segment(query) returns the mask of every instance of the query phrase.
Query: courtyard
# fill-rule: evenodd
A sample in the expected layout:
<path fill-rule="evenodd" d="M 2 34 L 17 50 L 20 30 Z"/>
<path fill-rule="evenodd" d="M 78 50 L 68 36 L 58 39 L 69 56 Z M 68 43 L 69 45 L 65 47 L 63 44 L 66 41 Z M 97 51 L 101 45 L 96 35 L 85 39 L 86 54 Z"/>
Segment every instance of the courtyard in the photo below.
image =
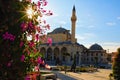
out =
<path fill-rule="evenodd" d="M 0 0 L 0 58 L 0 80 L 46 80 L 50 79 L 55 80 L 114 80 L 109 77 L 114 76 L 115 80 L 120 80 L 120 39 L 118 34 L 119 30 L 120 19 L 119 8 L 120 2 L 114 1 L 112 0 L 108 2 L 103 0 L 95 1 L 91 1 L 79 0 L 79 2 L 74 0 L 68 1 L 67 0 L 58 2 L 60 1 L 50 0 L 50 7 L 47 7 L 48 1 L 46 0 Z M 46 18 L 46 17 L 54 15 L 52 17 Z M 41 68 L 45 68 L 42 72 Z M 109 63 L 111 64 L 109 68 Z M 50 8 L 51 10 L 47 9 Z M 113 74 L 112 72 L 113 68 Z M 111 68 L 112 65 L 112 69 Z"/>
<path fill-rule="evenodd" d="M 113 71 L 110 69 L 98 69 L 98 71 L 96 72 L 80 72 L 76 73 L 72 72 L 67 72 L 66 75 L 64 71 L 54 71 L 55 74 L 56 72 L 57 76 L 57 80 L 111 80 L 109 78 L 109 74 Z"/>

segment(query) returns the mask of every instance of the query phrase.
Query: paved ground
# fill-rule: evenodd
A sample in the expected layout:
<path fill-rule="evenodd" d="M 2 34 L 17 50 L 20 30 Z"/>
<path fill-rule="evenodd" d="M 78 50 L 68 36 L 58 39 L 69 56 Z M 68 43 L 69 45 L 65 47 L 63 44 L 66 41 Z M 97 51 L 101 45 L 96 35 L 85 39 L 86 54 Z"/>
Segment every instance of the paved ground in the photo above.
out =
<path fill-rule="evenodd" d="M 78 72 L 80 73 L 67 72 L 67 73 L 66 75 L 64 71 L 55 71 L 55 72 L 57 75 L 58 79 L 56 80 L 109 80 L 109 74 L 113 71 L 109 69 L 98 69 L 98 72 Z"/>

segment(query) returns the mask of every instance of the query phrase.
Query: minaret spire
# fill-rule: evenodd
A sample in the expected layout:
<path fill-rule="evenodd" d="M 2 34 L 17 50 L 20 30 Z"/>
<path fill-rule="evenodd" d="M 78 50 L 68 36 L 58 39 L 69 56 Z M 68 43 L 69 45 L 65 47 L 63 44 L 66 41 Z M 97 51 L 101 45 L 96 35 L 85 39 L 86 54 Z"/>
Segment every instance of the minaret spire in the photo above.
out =
<path fill-rule="evenodd" d="M 71 19 L 71 40 L 74 44 L 76 42 L 75 35 L 76 24 L 77 16 L 76 18 L 76 13 L 75 4 L 73 7 Z"/>
<path fill-rule="evenodd" d="M 73 7 L 73 11 L 76 12 L 75 5 Z"/>

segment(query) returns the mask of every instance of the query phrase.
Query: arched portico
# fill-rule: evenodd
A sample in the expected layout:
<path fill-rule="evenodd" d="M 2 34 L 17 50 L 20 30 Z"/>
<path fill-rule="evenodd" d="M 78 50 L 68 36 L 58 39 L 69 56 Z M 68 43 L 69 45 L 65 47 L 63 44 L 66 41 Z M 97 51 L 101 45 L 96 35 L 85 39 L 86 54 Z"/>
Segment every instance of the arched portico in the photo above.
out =
<path fill-rule="evenodd" d="M 46 54 L 47 61 L 51 61 L 52 59 L 52 48 L 49 47 L 47 50 L 47 54 L 46 52 L 47 56 Z"/>
<path fill-rule="evenodd" d="M 79 52 L 77 50 L 76 55 L 76 63 L 79 64 Z"/>
<path fill-rule="evenodd" d="M 59 59 L 59 48 L 57 46 L 54 50 L 54 59 L 55 61 L 58 57 Z"/>
<path fill-rule="evenodd" d="M 40 50 L 40 55 L 41 53 L 43 58 L 44 57 L 45 59 L 46 55 L 46 50 L 43 46 Z"/>
<path fill-rule="evenodd" d="M 62 61 L 66 61 L 66 57 L 67 49 L 68 48 L 64 47 L 61 49 L 61 55 Z"/>

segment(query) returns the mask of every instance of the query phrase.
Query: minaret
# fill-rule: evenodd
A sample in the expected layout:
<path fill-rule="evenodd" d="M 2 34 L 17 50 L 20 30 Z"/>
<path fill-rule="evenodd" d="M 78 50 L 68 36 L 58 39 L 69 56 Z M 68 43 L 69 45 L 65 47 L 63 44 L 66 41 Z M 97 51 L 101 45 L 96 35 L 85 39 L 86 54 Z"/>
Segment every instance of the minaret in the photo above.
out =
<path fill-rule="evenodd" d="M 77 16 L 76 18 L 76 13 L 75 6 L 73 6 L 72 14 L 71 19 L 71 39 L 72 43 L 75 43 L 76 42 L 75 35 L 76 24 Z"/>

